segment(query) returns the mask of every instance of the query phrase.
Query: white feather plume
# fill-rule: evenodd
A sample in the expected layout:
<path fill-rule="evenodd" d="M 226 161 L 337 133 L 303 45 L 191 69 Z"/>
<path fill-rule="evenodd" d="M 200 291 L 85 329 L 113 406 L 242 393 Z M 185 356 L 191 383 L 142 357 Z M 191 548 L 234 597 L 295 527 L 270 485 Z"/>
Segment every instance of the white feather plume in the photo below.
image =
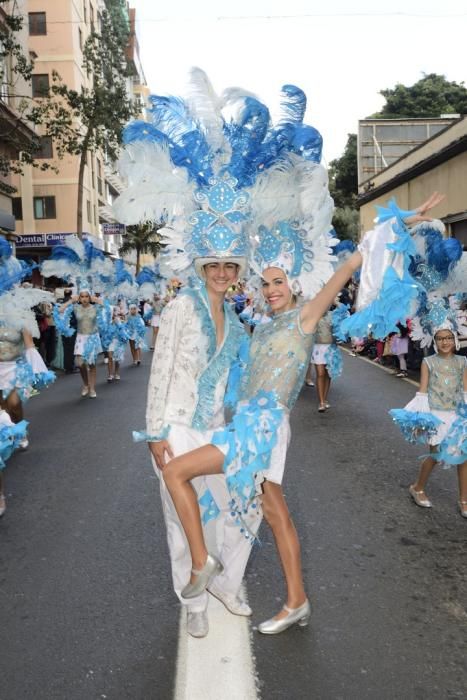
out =
<path fill-rule="evenodd" d="M 210 145 L 213 151 L 228 151 L 230 154 L 230 148 L 224 136 L 223 125 L 223 119 L 221 113 L 221 108 L 222 104 L 219 97 L 215 92 L 207 75 L 204 71 L 197 67 L 193 67 L 189 74 L 189 80 L 186 100 L 189 106 L 190 112 L 206 134 Z"/>
<path fill-rule="evenodd" d="M 0 322 L 2 326 L 13 328 L 18 331 L 27 330 L 35 337 L 39 337 L 40 335 L 34 311 L 33 312 L 32 307 L 44 302 L 54 303 L 55 299 L 52 293 L 42 290 L 34 288 L 25 288 L 17 286 L 0 296 Z"/>
<path fill-rule="evenodd" d="M 165 216 L 177 216 L 185 211 L 193 209 L 193 194 L 196 188 L 195 184 L 189 180 L 188 175 L 185 169 L 174 167 L 169 155 L 167 149 L 156 144 L 144 142 L 134 142 L 125 147 L 119 163 L 119 169 L 122 176 L 128 180 L 129 186 L 115 201 L 112 207 L 115 218 L 122 224 L 131 225 L 147 221 L 159 221 Z"/>

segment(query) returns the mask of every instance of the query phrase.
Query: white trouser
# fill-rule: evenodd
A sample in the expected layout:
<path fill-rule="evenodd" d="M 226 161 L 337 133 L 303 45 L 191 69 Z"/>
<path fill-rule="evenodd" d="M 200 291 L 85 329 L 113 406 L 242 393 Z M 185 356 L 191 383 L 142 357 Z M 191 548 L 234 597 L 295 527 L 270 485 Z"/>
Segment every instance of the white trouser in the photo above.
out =
<path fill-rule="evenodd" d="M 217 518 L 206 524 L 204 528 L 209 551 L 216 552 L 223 564 L 224 572 L 215 578 L 216 587 L 229 594 L 237 595 L 251 550 L 252 538 L 246 538 L 230 513 L 229 504 L 230 498 L 223 473 L 195 478 L 191 483 L 200 497 L 208 488 L 220 512 Z M 198 597 L 187 600 L 182 598 L 180 594 L 190 577 L 192 564 L 190 552 L 184 531 L 160 471 L 153 460 L 153 465 L 159 478 L 161 498 L 166 526 L 174 589 L 181 602 L 189 607 L 192 612 L 205 611 L 209 595 L 205 592 Z M 210 443 L 213 431 L 198 431 L 186 426 L 172 424 L 168 440 L 175 456 L 179 455 Z M 261 521 L 261 516 L 258 512 L 248 523 L 249 530 L 255 535 Z"/>

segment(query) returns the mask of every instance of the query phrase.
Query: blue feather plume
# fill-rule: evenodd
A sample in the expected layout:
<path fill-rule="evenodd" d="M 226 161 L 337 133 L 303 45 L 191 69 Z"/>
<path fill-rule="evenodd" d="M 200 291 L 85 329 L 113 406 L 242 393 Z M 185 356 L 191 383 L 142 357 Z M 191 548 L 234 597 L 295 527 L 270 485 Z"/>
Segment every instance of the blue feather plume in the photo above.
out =
<path fill-rule="evenodd" d="M 148 267 L 143 267 L 136 277 L 136 281 L 139 286 L 145 283 L 153 283 L 153 284 L 157 282 L 157 276 L 154 270 L 152 270 Z"/>
<path fill-rule="evenodd" d="M 131 284 L 133 283 L 133 278 L 131 274 L 125 267 L 124 263 L 122 259 L 116 259 L 115 262 L 115 285 L 118 285 L 122 283 L 127 282 Z"/>
<path fill-rule="evenodd" d="M 2 238 L 0 238 L 0 259 L 7 259 L 11 257 L 13 250 L 11 244 L 6 240 Z"/>
<path fill-rule="evenodd" d="M 301 89 L 293 85 L 287 84 L 282 87 L 281 116 L 279 123 L 283 123 L 302 124 L 305 115 L 307 100 L 305 93 Z"/>

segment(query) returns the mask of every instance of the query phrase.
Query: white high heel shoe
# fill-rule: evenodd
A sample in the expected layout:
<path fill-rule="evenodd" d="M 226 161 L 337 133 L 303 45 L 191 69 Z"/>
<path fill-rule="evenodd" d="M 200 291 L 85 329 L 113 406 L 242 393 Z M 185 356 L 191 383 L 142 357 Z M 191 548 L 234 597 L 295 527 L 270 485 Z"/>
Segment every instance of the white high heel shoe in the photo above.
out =
<path fill-rule="evenodd" d="M 279 634 L 295 624 L 301 627 L 307 626 L 309 622 L 311 614 L 311 605 L 307 599 L 300 607 L 292 609 L 285 605 L 282 607 L 288 614 L 281 619 L 276 619 L 272 618 L 262 623 L 258 627 L 258 631 L 263 634 Z"/>

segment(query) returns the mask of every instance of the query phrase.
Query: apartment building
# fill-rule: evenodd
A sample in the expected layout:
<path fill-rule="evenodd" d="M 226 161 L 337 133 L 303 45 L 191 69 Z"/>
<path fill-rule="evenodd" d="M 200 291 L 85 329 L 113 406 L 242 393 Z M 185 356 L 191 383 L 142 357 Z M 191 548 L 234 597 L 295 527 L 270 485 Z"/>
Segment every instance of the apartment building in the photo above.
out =
<path fill-rule="evenodd" d="M 19 102 L 22 96 L 31 96 L 31 86 L 20 76 L 14 72 L 13 58 L 10 56 L 0 57 L 0 155 L 10 161 L 18 158 L 22 144 L 29 145 L 37 140 L 36 132 L 20 117 Z M 13 212 L 15 178 L 10 174 L 0 174 L 0 236 L 9 239 L 14 243 L 16 224 Z M 27 6 L 27 0 L 16 0 L 16 2 L 8 2 L 0 7 L 0 25 L 5 21 L 6 14 L 14 11 L 21 16 L 25 14 Z M 28 28 L 25 25 L 15 38 L 21 46 L 24 55 L 28 57 Z"/>
<path fill-rule="evenodd" d="M 58 169 L 58 173 L 28 167 L 23 176 L 17 178 L 18 193 L 14 201 L 16 220 L 18 257 L 34 259 L 38 262 L 49 255 L 53 246 L 64 241 L 67 235 L 76 233 L 76 216 L 78 192 L 79 156 L 66 155 L 62 160 L 57 159 L 52 139 L 42 137 L 39 157 L 53 163 Z M 87 37 L 92 30 L 99 27 L 100 15 L 105 7 L 105 0 L 27 0 L 27 23 L 29 34 L 29 49 L 36 55 L 32 87 L 32 96 L 37 96 L 52 83 L 52 72 L 56 71 L 68 86 L 79 91 L 90 80 L 82 67 L 82 50 Z M 98 248 L 111 255 L 117 255 L 121 237 L 105 234 L 106 224 L 115 223 L 110 208 L 113 200 L 122 190 L 124 186 L 111 163 L 107 163 L 103 153 L 89 151 L 84 174 L 83 211 L 83 234 Z M 128 80 L 128 94 L 134 96 L 136 87 L 139 95 L 146 84 L 141 66 L 137 40 L 132 40 L 135 59 L 132 64 L 135 75 Z M 129 6 L 122 0 L 122 10 L 130 23 Z"/>

